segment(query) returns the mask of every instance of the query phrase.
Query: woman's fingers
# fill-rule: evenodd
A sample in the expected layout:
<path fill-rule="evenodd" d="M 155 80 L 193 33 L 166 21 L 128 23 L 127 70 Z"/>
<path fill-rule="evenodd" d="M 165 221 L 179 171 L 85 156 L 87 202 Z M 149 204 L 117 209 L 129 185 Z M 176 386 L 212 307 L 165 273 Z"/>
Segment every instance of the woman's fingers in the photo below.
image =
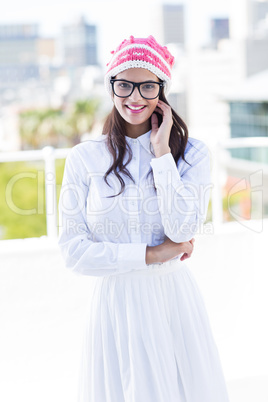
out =
<path fill-rule="evenodd" d="M 190 258 L 191 255 L 187 253 L 184 253 L 180 259 L 182 261 L 188 258 Z"/>
<path fill-rule="evenodd" d="M 163 110 L 161 108 L 157 107 L 156 107 L 154 111 L 155 112 L 159 113 L 159 114 L 163 115 Z"/>
<path fill-rule="evenodd" d="M 157 105 L 157 109 L 158 107 L 162 112 L 163 114 L 168 116 L 171 117 L 172 117 L 172 114 L 171 107 L 165 103 L 159 100 Z"/>
<path fill-rule="evenodd" d="M 166 237 L 160 248 L 162 255 L 164 261 L 167 261 L 181 254 L 180 260 L 182 261 L 186 259 L 191 257 L 193 251 L 195 238 L 188 241 L 180 243 L 176 243 L 167 237 Z"/>
<path fill-rule="evenodd" d="M 157 130 L 158 130 L 158 119 L 156 114 L 154 112 L 151 117 L 151 121 L 152 131 Z"/>
<path fill-rule="evenodd" d="M 193 250 L 194 245 L 193 244 L 195 240 L 196 239 L 192 239 L 188 242 L 191 244 L 191 250 L 187 252 L 186 252 L 181 256 L 180 260 L 182 261 L 186 259 L 191 257 Z"/>

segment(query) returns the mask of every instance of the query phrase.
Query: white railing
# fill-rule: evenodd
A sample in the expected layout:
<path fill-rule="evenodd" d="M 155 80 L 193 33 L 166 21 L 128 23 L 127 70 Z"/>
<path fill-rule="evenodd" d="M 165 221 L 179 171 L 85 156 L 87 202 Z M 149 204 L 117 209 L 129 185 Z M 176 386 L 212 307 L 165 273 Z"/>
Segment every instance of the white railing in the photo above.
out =
<path fill-rule="evenodd" d="M 45 165 L 45 185 L 46 207 L 46 216 L 47 236 L 51 238 L 56 238 L 58 233 L 58 217 L 56 205 L 57 205 L 56 192 L 56 184 L 55 163 L 56 159 L 61 159 L 65 158 L 70 150 L 69 148 L 57 149 L 49 146 L 40 150 L 36 150 L 0 153 L 0 162 L 13 162 L 26 161 L 43 160 Z M 219 225 L 223 224 L 223 219 L 222 196 L 221 185 L 219 181 L 220 172 L 222 168 L 221 157 L 222 150 L 238 148 L 259 147 L 268 147 L 268 137 L 246 137 L 244 138 L 231 138 L 227 140 L 218 142 L 211 150 L 213 161 L 212 178 L 213 186 L 211 195 L 212 203 L 212 219 L 213 225 Z"/>

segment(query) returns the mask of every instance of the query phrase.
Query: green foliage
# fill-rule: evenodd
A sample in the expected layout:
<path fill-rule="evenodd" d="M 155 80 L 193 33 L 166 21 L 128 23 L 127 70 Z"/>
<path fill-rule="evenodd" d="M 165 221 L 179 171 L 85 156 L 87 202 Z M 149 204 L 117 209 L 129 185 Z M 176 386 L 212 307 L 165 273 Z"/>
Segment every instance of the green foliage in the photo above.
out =
<path fill-rule="evenodd" d="M 14 163 L 1 163 L 0 166 L 0 196 L 0 239 L 8 239 L 34 237 L 38 237 L 46 234 L 46 214 L 45 191 L 45 185 L 44 166 L 43 162 L 30 163 L 20 162 Z M 56 166 L 57 200 L 59 197 L 60 189 L 64 167 L 64 160 L 57 160 Z"/>
<path fill-rule="evenodd" d="M 57 160 L 55 165 L 56 169 L 56 185 L 57 205 L 58 205 L 60 193 L 62 180 L 63 178 L 64 169 L 65 163 L 65 159 L 59 159 Z"/>
<path fill-rule="evenodd" d="M 210 197 L 209 206 L 208 204 L 208 209 L 206 217 L 206 219 L 205 223 L 211 222 L 212 220 L 212 204 L 211 199 Z"/>

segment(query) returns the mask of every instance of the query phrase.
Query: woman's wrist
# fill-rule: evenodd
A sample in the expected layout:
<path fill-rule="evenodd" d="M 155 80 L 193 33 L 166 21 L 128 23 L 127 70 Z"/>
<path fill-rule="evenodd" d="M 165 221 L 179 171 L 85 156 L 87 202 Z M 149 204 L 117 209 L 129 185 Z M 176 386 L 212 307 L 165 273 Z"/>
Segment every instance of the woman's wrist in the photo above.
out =
<path fill-rule="evenodd" d="M 147 246 L 146 249 L 146 254 L 145 261 L 147 265 L 156 263 L 161 261 L 158 261 L 158 257 L 157 250 L 158 246 Z"/>
<path fill-rule="evenodd" d="M 165 147 L 158 147 L 160 148 L 156 147 L 154 149 L 155 157 L 157 158 L 162 156 L 166 154 L 171 152 L 171 150 L 169 146 Z"/>

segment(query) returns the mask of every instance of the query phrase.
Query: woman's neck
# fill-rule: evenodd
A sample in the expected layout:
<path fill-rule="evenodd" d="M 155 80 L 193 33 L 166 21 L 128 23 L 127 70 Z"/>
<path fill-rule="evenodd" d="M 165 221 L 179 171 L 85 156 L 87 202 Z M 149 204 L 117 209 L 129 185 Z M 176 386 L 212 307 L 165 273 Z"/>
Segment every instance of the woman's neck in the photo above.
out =
<path fill-rule="evenodd" d="M 140 125 L 135 125 L 127 123 L 126 124 L 126 135 L 131 138 L 137 138 L 142 135 L 149 131 L 151 129 L 151 125 L 149 121 L 146 122 Z"/>

